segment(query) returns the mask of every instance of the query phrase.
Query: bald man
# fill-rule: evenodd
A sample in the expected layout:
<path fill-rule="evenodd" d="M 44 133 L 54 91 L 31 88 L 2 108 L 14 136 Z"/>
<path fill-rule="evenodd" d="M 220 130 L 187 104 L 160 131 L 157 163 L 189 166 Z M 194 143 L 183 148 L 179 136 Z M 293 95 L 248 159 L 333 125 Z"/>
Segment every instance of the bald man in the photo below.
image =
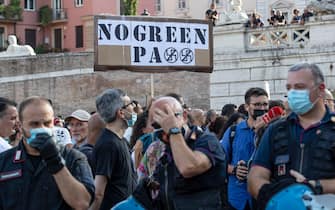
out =
<path fill-rule="evenodd" d="M 187 112 L 184 111 L 182 105 L 175 99 L 171 97 L 162 97 L 153 102 L 149 112 L 148 126 L 156 129 L 155 135 L 165 144 L 165 149 L 161 157 L 158 162 L 153 178 L 155 181 L 160 182 L 158 202 L 167 209 L 222 209 L 222 204 L 221 193 L 226 177 L 226 161 L 224 153 L 217 139 L 213 134 L 200 131 L 196 126 L 192 127 L 187 127 Z M 139 202 L 146 206 L 143 201 L 143 193 L 135 193 L 134 196 Z"/>
<path fill-rule="evenodd" d="M 324 100 L 325 105 L 329 108 L 330 112 L 335 112 L 334 99 L 334 98 L 331 92 L 327 89 L 325 89 Z"/>
<path fill-rule="evenodd" d="M 93 175 L 95 175 L 94 171 L 94 167 L 92 159 L 92 156 L 93 148 L 96 143 L 96 142 L 102 131 L 105 127 L 105 124 L 103 120 L 98 113 L 96 113 L 92 115 L 88 121 L 88 132 L 87 143 L 80 147 L 79 150 L 80 151 L 85 154 L 88 160 L 90 166 L 92 170 Z"/>
<path fill-rule="evenodd" d="M 189 121 L 190 125 L 199 126 L 197 127 L 202 127 L 205 123 L 205 114 L 203 110 L 201 109 L 192 109 L 189 113 L 188 118 L 189 116 Z"/>

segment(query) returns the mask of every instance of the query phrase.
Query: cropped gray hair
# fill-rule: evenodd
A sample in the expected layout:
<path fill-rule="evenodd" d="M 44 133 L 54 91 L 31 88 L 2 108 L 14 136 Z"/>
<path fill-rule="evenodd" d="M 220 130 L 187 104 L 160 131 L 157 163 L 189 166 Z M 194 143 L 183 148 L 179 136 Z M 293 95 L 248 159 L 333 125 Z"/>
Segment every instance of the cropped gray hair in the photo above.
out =
<path fill-rule="evenodd" d="M 322 72 L 319 67 L 316 64 L 302 63 L 301 64 L 297 64 L 293 66 L 289 69 L 289 72 L 292 72 L 302 70 L 310 70 L 313 76 L 315 85 L 317 85 L 323 82 L 324 82 L 324 76 Z"/>
<path fill-rule="evenodd" d="M 97 111 L 105 122 L 105 123 L 109 123 L 115 121 L 116 119 L 116 112 L 124 106 L 124 102 L 122 99 L 122 97 L 126 96 L 125 92 L 119 89 L 113 89 L 115 88 L 111 89 L 107 89 L 96 98 L 96 105 Z"/>

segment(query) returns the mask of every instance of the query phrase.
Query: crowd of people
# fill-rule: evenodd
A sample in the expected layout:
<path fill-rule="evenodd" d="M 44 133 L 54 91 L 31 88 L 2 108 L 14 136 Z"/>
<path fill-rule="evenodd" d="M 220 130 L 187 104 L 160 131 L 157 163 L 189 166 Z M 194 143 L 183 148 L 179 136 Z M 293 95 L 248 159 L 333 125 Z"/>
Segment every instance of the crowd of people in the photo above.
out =
<path fill-rule="evenodd" d="M 180 210 L 195 209 L 218 210 L 225 209 L 238 210 L 269 209 L 269 200 L 282 189 L 297 183 L 306 186 L 316 194 L 335 193 L 335 148 L 334 135 L 335 111 L 333 94 L 326 89 L 324 76 L 317 65 L 304 63 L 292 66 L 289 70 L 286 84 L 287 100 L 269 100 L 269 93 L 260 87 L 253 87 L 246 90 L 243 105 L 225 104 L 219 114 L 214 110 L 204 110 L 186 105 L 181 94 L 171 93 L 152 99 L 151 103 L 143 107 L 137 102 L 133 100 L 122 90 L 113 88 L 104 91 L 95 98 L 96 111 L 91 113 L 81 109 L 75 110 L 63 120 L 55 115 L 51 101 L 42 97 L 34 96 L 24 99 L 19 105 L 11 99 L 0 97 L 0 209 L 102 209 L 145 209 L 154 210 L 169 209 Z"/>
<path fill-rule="evenodd" d="M 299 10 L 295 8 L 292 13 L 292 17 L 291 21 L 286 20 L 289 19 L 284 15 L 282 11 L 278 9 L 277 10 L 273 9 L 270 10 L 270 16 L 267 20 L 269 26 L 284 26 L 288 24 L 288 23 L 293 24 L 300 24 L 302 25 L 309 21 L 310 17 L 314 16 L 313 12 L 311 11 L 307 8 L 304 9 L 302 14 L 300 16 L 300 12 Z M 265 25 L 263 20 L 262 19 L 260 14 L 256 12 L 254 12 L 247 16 L 249 16 L 249 18 L 245 24 L 245 27 L 249 28 L 253 28 L 253 29 L 262 27 Z M 214 27 L 219 19 L 219 14 L 217 10 L 216 9 L 216 5 L 215 3 L 211 3 L 210 7 L 205 13 L 205 17 L 206 19 L 211 21 L 213 25 Z"/>
<path fill-rule="evenodd" d="M 267 19 L 269 25 L 272 26 L 284 26 L 288 24 L 288 23 L 295 24 L 300 24 L 302 25 L 309 21 L 309 18 L 313 16 L 313 13 L 307 8 L 305 8 L 302 15 L 300 15 L 300 11 L 297 9 L 293 9 L 293 11 L 292 18 L 290 22 L 286 19 L 288 19 L 283 13 L 281 10 L 276 10 L 272 9 L 270 12 L 270 18 Z M 246 27 L 251 28 L 257 28 L 262 27 L 264 26 L 264 22 L 262 20 L 260 15 L 256 13 L 252 13 L 249 17 L 249 19 L 246 24 Z"/>

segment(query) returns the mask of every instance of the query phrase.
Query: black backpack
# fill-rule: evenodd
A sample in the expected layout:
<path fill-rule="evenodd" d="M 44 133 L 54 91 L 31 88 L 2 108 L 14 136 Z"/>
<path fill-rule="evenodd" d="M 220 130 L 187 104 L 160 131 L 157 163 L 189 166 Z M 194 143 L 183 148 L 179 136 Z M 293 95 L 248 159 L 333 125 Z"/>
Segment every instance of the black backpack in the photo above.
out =
<path fill-rule="evenodd" d="M 233 146 L 233 142 L 235 138 L 236 130 L 237 125 L 232 125 L 230 128 L 229 139 L 229 143 L 230 143 L 229 147 L 230 147 L 229 153 L 228 155 L 229 161 L 232 161 L 232 154 Z"/>

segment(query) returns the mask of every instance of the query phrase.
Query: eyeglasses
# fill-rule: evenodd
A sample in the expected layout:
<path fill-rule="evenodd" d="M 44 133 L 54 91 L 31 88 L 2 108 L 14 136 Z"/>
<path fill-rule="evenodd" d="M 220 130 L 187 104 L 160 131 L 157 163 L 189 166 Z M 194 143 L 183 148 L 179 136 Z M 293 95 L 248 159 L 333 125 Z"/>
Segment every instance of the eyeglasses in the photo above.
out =
<path fill-rule="evenodd" d="M 256 107 L 267 107 L 269 104 L 270 103 L 249 103 Z"/>
<path fill-rule="evenodd" d="M 126 109 L 129 105 L 132 105 L 136 107 L 139 105 L 139 102 L 135 100 L 134 100 L 129 103 L 123 106 L 122 105 L 122 109 Z"/>
<path fill-rule="evenodd" d="M 131 103 L 125 104 L 123 107 L 122 105 L 122 109 L 126 109 L 128 106 L 133 105 L 134 107 L 134 101 L 129 102 Z"/>
<path fill-rule="evenodd" d="M 327 103 L 331 102 L 335 103 L 335 100 L 333 99 L 324 99 L 324 102 Z"/>

